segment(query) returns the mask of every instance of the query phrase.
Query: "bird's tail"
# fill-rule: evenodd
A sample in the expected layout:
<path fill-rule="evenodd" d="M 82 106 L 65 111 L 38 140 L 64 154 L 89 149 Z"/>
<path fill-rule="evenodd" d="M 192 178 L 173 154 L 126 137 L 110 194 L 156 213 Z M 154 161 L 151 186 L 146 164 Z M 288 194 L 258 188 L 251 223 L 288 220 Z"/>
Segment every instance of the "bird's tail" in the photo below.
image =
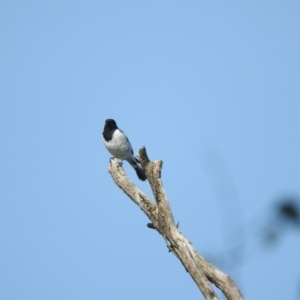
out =
<path fill-rule="evenodd" d="M 147 179 L 144 171 L 137 163 L 135 169 L 137 175 L 140 180 L 145 181 Z"/>
<path fill-rule="evenodd" d="M 130 162 L 131 166 L 135 169 L 137 175 L 140 180 L 145 181 L 147 178 L 144 171 L 137 161 L 133 161 L 135 162 Z"/>

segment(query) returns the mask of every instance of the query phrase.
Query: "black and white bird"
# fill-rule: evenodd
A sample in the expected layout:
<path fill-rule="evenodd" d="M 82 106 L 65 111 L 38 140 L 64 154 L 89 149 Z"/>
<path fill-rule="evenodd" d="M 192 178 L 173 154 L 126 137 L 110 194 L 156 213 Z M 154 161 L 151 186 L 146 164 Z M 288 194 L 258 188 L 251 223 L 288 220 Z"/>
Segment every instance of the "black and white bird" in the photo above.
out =
<path fill-rule="evenodd" d="M 119 129 L 116 123 L 113 119 L 107 119 L 105 122 L 104 130 L 102 134 L 103 140 L 106 147 L 111 154 L 115 157 L 122 160 L 126 160 L 135 170 L 139 179 L 145 181 L 146 177 L 144 172 L 139 163 L 138 159 L 134 156 L 132 147 L 127 137 L 123 131 Z"/>

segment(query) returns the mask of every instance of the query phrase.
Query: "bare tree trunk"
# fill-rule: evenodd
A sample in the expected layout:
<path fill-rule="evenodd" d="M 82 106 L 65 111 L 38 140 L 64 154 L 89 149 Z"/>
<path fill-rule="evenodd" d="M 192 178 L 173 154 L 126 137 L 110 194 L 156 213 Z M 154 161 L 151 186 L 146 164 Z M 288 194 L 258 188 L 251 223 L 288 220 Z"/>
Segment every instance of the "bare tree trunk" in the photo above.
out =
<path fill-rule="evenodd" d="M 201 291 L 205 299 L 209 300 L 213 300 L 219 299 L 211 284 L 212 283 L 221 290 L 228 300 L 239 300 L 244 299 L 232 278 L 218 269 L 201 256 L 194 248 L 187 238 L 178 230 L 178 226 L 175 224 L 171 209 L 167 197 L 163 188 L 161 179 L 162 161 L 155 161 L 151 162 L 148 158 L 145 147 L 139 150 L 139 158 L 148 180 L 151 186 L 156 202 L 156 204 L 138 188 L 128 177 L 117 159 L 111 159 L 109 169 L 110 174 L 117 185 L 128 195 L 130 199 L 138 205 L 151 221 L 149 227 L 156 229 L 164 238 L 168 248 L 181 262 L 187 271 L 191 276 Z"/>

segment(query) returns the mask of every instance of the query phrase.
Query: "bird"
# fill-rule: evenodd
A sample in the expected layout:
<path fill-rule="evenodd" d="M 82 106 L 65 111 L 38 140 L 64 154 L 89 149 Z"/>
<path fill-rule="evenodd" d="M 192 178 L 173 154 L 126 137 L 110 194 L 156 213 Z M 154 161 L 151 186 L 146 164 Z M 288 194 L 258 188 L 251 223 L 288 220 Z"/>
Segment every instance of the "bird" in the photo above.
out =
<path fill-rule="evenodd" d="M 134 156 L 132 147 L 127 137 L 123 131 L 119 129 L 114 119 L 107 119 L 105 122 L 104 129 L 102 135 L 103 141 L 105 146 L 110 153 L 115 157 L 121 160 L 125 160 L 134 168 L 139 179 L 143 181 L 147 180 L 145 173 L 140 164 L 139 160 Z"/>

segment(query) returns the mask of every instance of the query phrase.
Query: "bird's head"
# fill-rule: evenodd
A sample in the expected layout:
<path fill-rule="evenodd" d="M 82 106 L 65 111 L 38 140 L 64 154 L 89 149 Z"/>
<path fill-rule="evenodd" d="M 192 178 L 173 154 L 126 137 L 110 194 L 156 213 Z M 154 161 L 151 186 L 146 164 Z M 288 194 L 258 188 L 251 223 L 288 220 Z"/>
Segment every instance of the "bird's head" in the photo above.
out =
<path fill-rule="evenodd" d="M 118 128 L 116 123 L 115 120 L 111 119 L 107 119 L 105 122 L 105 129 L 111 129 L 109 130 L 116 129 Z"/>

